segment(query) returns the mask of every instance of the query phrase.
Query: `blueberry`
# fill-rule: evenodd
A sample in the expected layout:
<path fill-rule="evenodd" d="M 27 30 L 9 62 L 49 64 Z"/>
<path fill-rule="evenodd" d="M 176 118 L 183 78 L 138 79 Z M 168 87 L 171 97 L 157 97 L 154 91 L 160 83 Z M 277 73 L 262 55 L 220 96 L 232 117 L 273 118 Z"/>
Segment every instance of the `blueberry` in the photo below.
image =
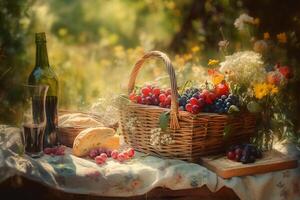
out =
<path fill-rule="evenodd" d="M 221 99 L 219 99 L 216 101 L 222 103 L 224 101 Z"/>
<path fill-rule="evenodd" d="M 227 114 L 229 108 L 228 107 L 224 107 L 226 108 L 224 109 Z"/>
<path fill-rule="evenodd" d="M 226 107 L 230 107 L 231 105 L 230 101 L 229 103 L 228 101 L 226 104 Z"/>
<path fill-rule="evenodd" d="M 187 103 L 187 98 L 184 96 L 180 98 L 179 103 L 180 106 L 185 106 Z"/>

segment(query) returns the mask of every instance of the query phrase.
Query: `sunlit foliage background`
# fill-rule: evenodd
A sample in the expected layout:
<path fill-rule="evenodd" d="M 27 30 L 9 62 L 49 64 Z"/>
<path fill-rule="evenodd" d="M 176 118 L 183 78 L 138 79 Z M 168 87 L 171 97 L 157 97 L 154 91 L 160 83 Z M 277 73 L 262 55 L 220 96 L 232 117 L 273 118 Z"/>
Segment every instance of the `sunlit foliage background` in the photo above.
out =
<path fill-rule="evenodd" d="M 286 32 L 294 35 L 295 41 L 288 41 L 288 58 L 294 69 L 298 67 L 300 55 L 300 44 L 298 39 L 300 35 L 299 6 L 293 0 L 281 1 L 221 0 L 217 1 L 209 0 L 145 0 L 141 1 L 127 0 L 113 0 L 109 1 L 101 0 L 38 0 L 20 0 L 16 1 L 0 0 L 0 42 L 1 46 L 0 69 L 0 122 L 10 123 L 18 120 L 21 97 L 20 85 L 26 82 L 29 74 L 33 68 L 35 60 L 35 53 L 34 32 L 46 32 L 50 64 L 59 77 L 60 91 L 59 102 L 60 108 L 74 110 L 82 110 L 86 109 L 99 98 L 126 92 L 126 87 L 130 71 L 137 60 L 145 51 L 156 49 L 166 52 L 172 59 L 177 73 L 179 86 L 183 84 L 185 80 L 204 81 L 208 58 L 222 59 L 222 55 L 218 51 L 218 42 L 225 38 L 233 42 L 231 46 L 235 49 L 243 49 L 241 36 L 236 32 L 233 25 L 234 19 L 244 12 L 260 18 L 261 24 L 261 31 L 254 33 L 260 39 L 263 33 L 267 31 L 274 35 L 281 32 Z M 163 66 L 159 63 L 151 62 L 144 67 L 139 77 L 139 83 L 154 80 L 161 76 L 162 84 L 167 83 Z M 298 82 L 294 82 L 290 94 L 295 92 Z M 300 97 L 295 93 L 295 99 Z M 296 114 L 300 109 L 296 107 Z"/>

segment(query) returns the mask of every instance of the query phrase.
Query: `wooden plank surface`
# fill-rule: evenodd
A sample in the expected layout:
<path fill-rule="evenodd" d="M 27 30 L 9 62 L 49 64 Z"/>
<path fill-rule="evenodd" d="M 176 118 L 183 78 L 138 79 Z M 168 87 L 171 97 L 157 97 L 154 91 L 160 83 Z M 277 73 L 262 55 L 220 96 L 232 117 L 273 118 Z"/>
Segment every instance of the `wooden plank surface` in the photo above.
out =
<path fill-rule="evenodd" d="M 253 163 L 247 164 L 243 164 L 239 162 L 232 161 L 226 158 L 225 156 L 217 158 L 213 157 L 205 157 L 201 158 L 202 165 L 213 171 L 221 177 L 224 178 L 230 178 L 236 176 L 241 176 L 258 174 L 281 170 L 295 168 L 298 166 L 298 161 L 286 155 L 275 150 L 263 153 L 263 159 L 258 159 Z"/>

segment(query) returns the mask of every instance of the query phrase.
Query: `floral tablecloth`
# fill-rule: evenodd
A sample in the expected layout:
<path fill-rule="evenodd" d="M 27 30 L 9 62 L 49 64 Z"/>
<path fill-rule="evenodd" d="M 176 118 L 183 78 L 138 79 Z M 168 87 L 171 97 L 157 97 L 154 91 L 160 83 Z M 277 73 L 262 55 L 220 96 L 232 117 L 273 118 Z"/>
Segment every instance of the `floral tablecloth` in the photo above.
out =
<path fill-rule="evenodd" d="M 196 188 L 205 185 L 213 192 L 217 191 L 224 186 L 231 188 L 243 200 L 252 200 L 283 199 L 300 200 L 300 167 L 293 169 L 280 171 L 257 175 L 231 178 L 226 180 L 219 177 L 214 173 L 202 166 L 177 160 L 167 159 L 163 159 L 151 156 L 147 156 L 140 153 L 132 160 L 122 164 L 110 159 L 106 164 L 99 166 L 92 160 L 83 159 L 73 156 L 68 148 L 65 156 L 56 156 L 54 157 L 46 155 L 38 159 L 32 159 L 25 155 L 20 155 L 20 138 L 19 129 L 6 126 L 0 126 L 0 182 L 8 178 L 17 174 L 33 180 L 38 181 L 57 189 L 72 193 L 89 194 L 104 196 L 134 196 L 144 194 L 157 187 L 165 187 L 174 190 Z M 283 152 L 288 152 L 290 156 L 295 156 L 300 160 L 300 152 L 296 150 L 295 146 L 289 145 L 276 147 Z"/>

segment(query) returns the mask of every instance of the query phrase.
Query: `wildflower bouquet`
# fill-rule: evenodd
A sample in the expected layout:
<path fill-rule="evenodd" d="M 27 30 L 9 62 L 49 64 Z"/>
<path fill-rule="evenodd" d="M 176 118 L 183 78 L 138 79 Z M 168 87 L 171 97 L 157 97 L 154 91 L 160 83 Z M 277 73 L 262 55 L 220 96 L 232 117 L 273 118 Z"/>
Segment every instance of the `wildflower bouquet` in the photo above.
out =
<path fill-rule="evenodd" d="M 254 141 L 258 145 L 266 149 L 271 149 L 275 134 L 273 133 L 281 129 L 276 124 L 283 121 L 283 114 L 281 109 L 284 104 L 282 96 L 284 96 L 283 92 L 293 75 L 291 68 L 287 66 L 283 66 L 278 62 L 284 60 L 279 56 L 278 52 L 282 52 L 283 46 L 287 41 L 287 36 L 284 32 L 276 35 L 277 41 L 271 41 L 269 33 L 264 33 L 263 39 L 259 40 L 252 38 L 249 29 L 252 26 L 257 26 L 259 23 L 259 19 L 255 19 L 243 13 L 234 23 L 235 26 L 242 34 L 245 40 L 247 35 L 250 43 L 253 49 L 241 49 L 230 55 L 226 55 L 221 63 L 216 62 L 209 61 L 210 66 L 218 66 L 208 70 L 214 85 L 225 81 L 230 87 L 233 94 L 238 95 L 241 100 L 243 109 L 253 113 L 257 113 L 259 119 L 258 134 Z M 227 48 L 230 43 L 225 39 L 218 44 L 224 56 L 227 52 Z M 284 117 L 285 122 L 284 126 L 286 131 L 287 124 L 292 123 Z M 227 43 L 224 47 L 223 43 Z"/>

